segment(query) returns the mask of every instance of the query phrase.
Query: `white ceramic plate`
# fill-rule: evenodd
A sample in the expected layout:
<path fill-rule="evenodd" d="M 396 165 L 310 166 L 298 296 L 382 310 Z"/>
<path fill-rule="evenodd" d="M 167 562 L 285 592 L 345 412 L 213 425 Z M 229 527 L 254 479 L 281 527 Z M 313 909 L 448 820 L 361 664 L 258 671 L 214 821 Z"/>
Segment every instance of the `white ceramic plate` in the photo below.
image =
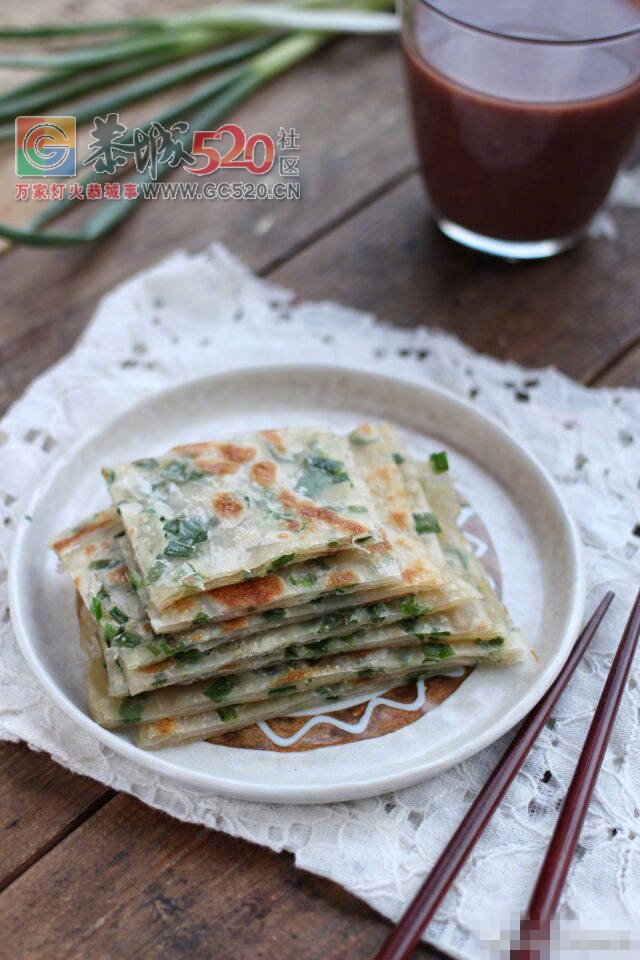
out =
<path fill-rule="evenodd" d="M 360 798 L 416 783 L 448 768 L 487 746 L 516 724 L 538 700 L 556 676 L 579 629 L 583 609 L 584 577 L 577 532 L 548 475 L 511 436 L 472 407 L 437 389 L 346 368 L 282 366 L 238 371 L 199 380 L 154 396 L 132 408 L 58 462 L 37 491 L 28 511 L 33 519 L 19 528 L 11 568 L 11 606 L 15 629 L 23 651 L 38 678 L 61 707 L 102 742 L 143 766 L 218 794 L 274 802 L 321 802 Z M 86 712 L 73 590 L 47 545 L 58 531 L 108 503 L 98 468 L 105 463 L 160 453 L 172 445 L 290 423 L 322 424 L 346 431 L 365 419 L 385 418 L 400 430 L 413 454 L 425 457 L 432 449 L 449 449 L 452 474 L 487 526 L 502 568 L 504 600 L 537 656 L 505 673 L 477 668 L 445 702 L 415 722 L 377 738 L 306 751 L 278 752 L 199 743 L 151 753 L 136 748 L 129 734 L 109 732 L 96 725 Z"/>

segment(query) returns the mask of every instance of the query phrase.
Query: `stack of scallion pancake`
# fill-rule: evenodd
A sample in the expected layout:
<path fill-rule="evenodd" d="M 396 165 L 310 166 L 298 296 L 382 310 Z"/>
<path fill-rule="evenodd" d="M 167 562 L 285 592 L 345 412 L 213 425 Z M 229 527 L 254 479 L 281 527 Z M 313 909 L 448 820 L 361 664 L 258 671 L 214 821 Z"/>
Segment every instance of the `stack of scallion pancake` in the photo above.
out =
<path fill-rule="evenodd" d="M 174 448 L 166 454 L 102 469 L 113 506 L 58 536 L 52 546 L 77 588 L 86 695 L 93 718 L 106 728 L 132 727 L 143 748 L 158 748 L 215 736 L 273 717 L 326 705 L 332 710 L 342 701 L 456 668 L 485 664 L 504 667 L 520 660 L 526 647 L 458 526 L 459 507 L 444 452 L 433 453 L 424 464 L 411 460 L 397 434 L 388 425 L 367 423 L 344 437 L 320 428 L 299 427 L 262 431 L 219 442 L 197 443 Z"/>

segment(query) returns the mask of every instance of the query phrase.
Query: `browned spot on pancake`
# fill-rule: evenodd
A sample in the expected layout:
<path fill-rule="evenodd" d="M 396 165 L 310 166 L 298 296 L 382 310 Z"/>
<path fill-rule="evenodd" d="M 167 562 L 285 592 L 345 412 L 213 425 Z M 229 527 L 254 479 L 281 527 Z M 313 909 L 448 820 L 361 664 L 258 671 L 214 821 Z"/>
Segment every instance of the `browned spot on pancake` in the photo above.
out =
<path fill-rule="evenodd" d="M 286 447 L 279 432 L 276 430 L 264 430 L 260 432 L 265 438 L 280 454 L 284 455 L 287 451 Z"/>
<path fill-rule="evenodd" d="M 402 577 L 405 582 L 412 583 L 418 582 L 426 575 L 427 571 L 424 565 L 420 563 L 418 563 L 410 567 L 405 568 L 402 572 Z"/>
<path fill-rule="evenodd" d="M 278 598 L 284 592 L 284 585 L 282 579 L 274 574 L 252 580 L 242 581 L 215 589 L 209 592 L 211 597 L 229 609 L 246 608 L 254 606 L 265 606 Z"/>
<path fill-rule="evenodd" d="M 237 472 L 239 468 L 238 464 L 227 461 L 197 460 L 196 465 L 200 470 L 211 475 L 222 476 Z"/>
<path fill-rule="evenodd" d="M 94 531 L 107 527 L 113 523 L 114 517 L 110 515 L 101 520 L 89 523 L 75 530 L 67 537 L 53 543 L 52 546 L 55 552 L 59 553 L 83 537 Z"/>
<path fill-rule="evenodd" d="M 234 519 L 242 513 L 243 509 L 243 503 L 236 497 L 229 493 L 222 493 L 213 498 L 213 506 L 218 515 L 224 519 Z"/>
<path fill-rule="evenodd" d="M 402 510 L 394 510 L 389 515 L 389 519 L 393 524 L 401 529 L 409 529 L 409 517 L 407 512 Z"/>
<path fill-rule="evenodd" d="M 157 721 L 152 725 L 155 732 L 161 735 L 168 735 L 172 733 L 175 728 L 176 724 L 175 718 L 168 717 Z"/>
<path fill-rule="evenodd" d="M 396 473 L 390 464 L 384 464 L 374 470 L 372 475 L 382 480 L 386 483 L 392 482 Z"/>
<path fill-rule="evenodd" d="M 286 674 L 281 675 L 274 683 L 274 686 L 279 687 L 284 685 L 293 684 L 303 680 L 308 676 L 309 667 L 304 666 L 299 667 L 291 667 Z"/>
<path fill-rule="evenodd" d="M 137 668 L 139 673 L 148 674 L 152 674 L 163 670 L 168 667 L 172 666 L 173 661 L 170 657 L 160 661 L 158 661 L 150 665 Z"/>
<path fill-rule="evenodd" d="M 252 465 L 250 472 L 250 477 L 252 481 L 261 486 L 266 487 L 271 487 L 274 483 L 276 475 L 276 465 L 271 462 L 261 461 Z"/>
<path fill-rule="evenodd" d="M 95 553 L 96 549 L 96 545 L 94 544 L 90 544 L 86 546 L 85 551 L 88 556 L 92 556 Z"/>
<path fill-rule="evenodd" d="M 396 492 L 399 488 L 397 469 L 394 465 L 386 464 L 373 469 L 367 473 L 367 481 L 370 486 L 380 492 L 388 496 Z"/>
<path fill-rule="evenodd" d="M 197 457 L 210 451 L 212 446 L 211 442 L 198 442 L 200 443 L 195 443 L 177 446 L 173 449 L 173 453 L 190 457 Z"/>
<path fill-rule="evenodd" d="M 327 578 L 327 586 L 330 588 L 336 588 L 348 586 L 359 583 L 358 578 L 355 573 L 348 571 L 336 571 Z"/>
<path fill-rule="evenodd" d="M 408 503 L 404 485 L 400 483 L 397 467 L 393 464 L 386 464 L 369 472 L 366 478 L 369 486 L 376 496 L 384 501 L 388 509 L 407 509 Z"/>
<path fill-rule="evenodd" d="M 280 494 L 280 500 L 287 509 L 297 513 L 305 519 L 310 520 L 319 520 L 345 533 L 355 536 L 367 532 L 367 528 L 355 521 L 341 516 L 328 508 L 318 506 L 311 501 L 298 499 L 290 490 L 283 490 Z"/>
<path fill-rule="evenodd" d="M 391 550 L 391 546 L 385 534 L 383 533 L 379 542 L 367 543 L 362 545 L 362 549 L 369 553 L 376 554 L 383 553 L 387 553 Z"/>
<path fill-rule="evenodd" d="M 171 605 L 166 612 L 185 613 L 193 609 L 194 605 L 193 598 L 187 597 L 178 600 L 171 604 Z"/>
<path fill-rule="evenodd" d="M 242 629 L 243 629 L 247 626 L 249 621 L 247 616 L 245 615 L 228 620 L 221 623 L 221 627 L 222 631 L 227 633 Z"/>
<path fill-rule="evenodd" d="M 80 577 L 76 576 L 73 579 L 74 584 L 78 590 L 80 589 L 80 585 L 81 581 L 80 582 Z"/>
<path fill-rule="evenodd" d="M 246 669 L 247 665 L 246 661 L 235 661 L 225 665 L 218 670 L 217 673 L 224 674 L 238 672 L 242 669 Z"/>
<path fill-rule="evenodd" d="M 128 582 L 127 569 L 125 566 L 121 566 L 109 572 L 106 580 L 111 585 L 123 585 Z"/>
<path fill-rule="evenodd" d="M 217 448 L 225 459 L 237 464 L 247 463 L 254 459 L 257 453 L 256 447 L 244 447 L 231 443 L 225 444 L 218 444 Z"/>

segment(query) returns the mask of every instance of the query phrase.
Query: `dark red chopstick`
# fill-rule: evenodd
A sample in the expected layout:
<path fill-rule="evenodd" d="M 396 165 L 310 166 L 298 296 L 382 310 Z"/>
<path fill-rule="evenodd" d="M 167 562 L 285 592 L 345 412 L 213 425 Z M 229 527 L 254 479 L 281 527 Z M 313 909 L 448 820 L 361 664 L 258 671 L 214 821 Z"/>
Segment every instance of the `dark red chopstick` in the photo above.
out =
<path fill-rule="evenodd" d="M 608 592 L 603 599 L 578 638 L 557 678 L 542 698 L 527 716 L 511 744 L 492 773 L 418 892 L 398 923 L 376 955 L 374 960 L 407 960 L 423 932 L 498 805 L 534 743 L 596 631 L 614 596 L 613 592 Z"/>
<path fill-rule="evenodd" d="M 632 610 L 597 706 L 577 765 L 549 846 L 527 911 L 521 925 L 521 947 L 511 949 L 511 957 L 520 960 L 538 960 L 541 946 L 544 953 L 549 942 L 550 927 L 575 850 L 583 823 L 602 764 L 640 636 L 640 591 Z"/>

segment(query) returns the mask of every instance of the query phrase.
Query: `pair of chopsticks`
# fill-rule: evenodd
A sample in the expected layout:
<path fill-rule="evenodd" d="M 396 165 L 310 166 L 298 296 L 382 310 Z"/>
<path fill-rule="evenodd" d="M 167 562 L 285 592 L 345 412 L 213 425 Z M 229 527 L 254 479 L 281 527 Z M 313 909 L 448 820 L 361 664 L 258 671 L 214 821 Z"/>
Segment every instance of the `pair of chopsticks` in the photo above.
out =
<path fill-rule="evenodd" d="M 527 910 L 521 921 L 520 943 L 511 947 L 511 960 L 538 960 L 549 941 L 551 925 L 602 763 L 640 635 L 640 592 L 632 610 L 593 718 L 577 766 Z M 578 638 L 557 678 L 539 702 L 528 714 L 518 732 L 399 922 L 373 960 L 407 960 L 525 759 L 598 628 L 614 596 L 608 591 Z"/>

